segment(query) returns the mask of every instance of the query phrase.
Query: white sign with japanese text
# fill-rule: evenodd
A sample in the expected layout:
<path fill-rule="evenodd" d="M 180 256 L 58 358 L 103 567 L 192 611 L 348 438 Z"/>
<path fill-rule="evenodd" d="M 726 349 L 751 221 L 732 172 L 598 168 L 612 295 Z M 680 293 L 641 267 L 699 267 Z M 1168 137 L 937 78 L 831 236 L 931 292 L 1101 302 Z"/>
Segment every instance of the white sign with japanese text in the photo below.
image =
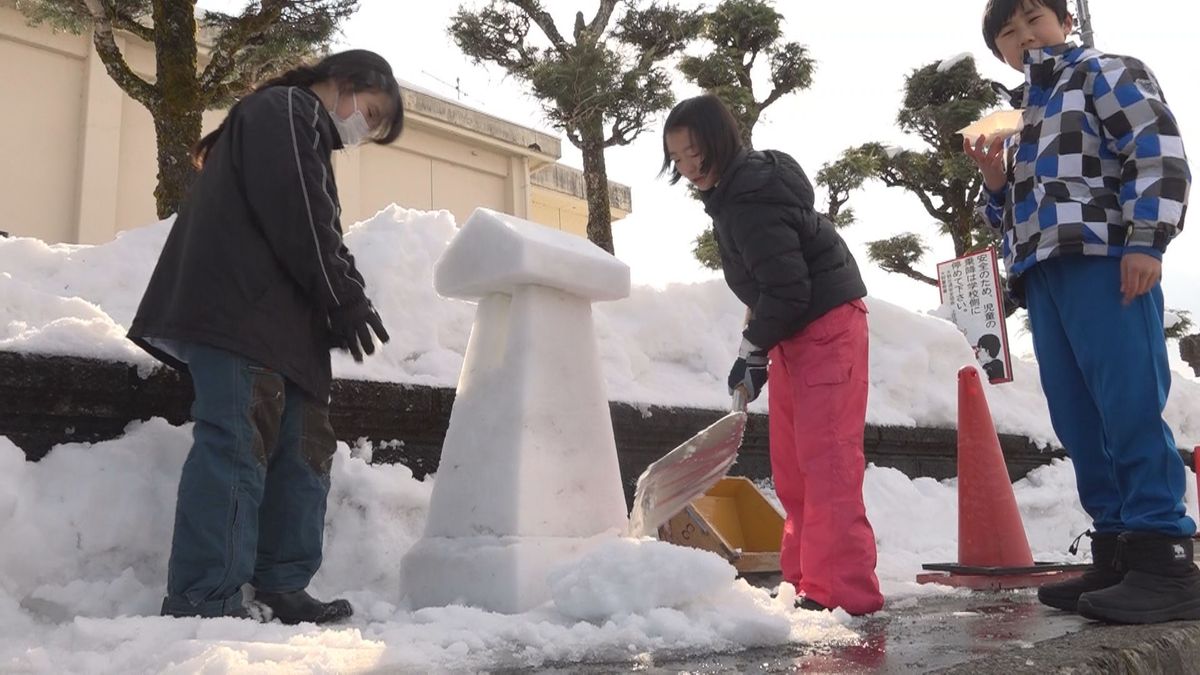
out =
<path fill-rule="evenodd" d="M 951 319 L 964 334 L 974 350 L 981 369 L 991 383 L 1012 382 L 1012 364 L 1007 334 L 996 252 L 993 247 L 983 251 L 938 264 L 937 268 L 942 304 L 949 309 Z"/>

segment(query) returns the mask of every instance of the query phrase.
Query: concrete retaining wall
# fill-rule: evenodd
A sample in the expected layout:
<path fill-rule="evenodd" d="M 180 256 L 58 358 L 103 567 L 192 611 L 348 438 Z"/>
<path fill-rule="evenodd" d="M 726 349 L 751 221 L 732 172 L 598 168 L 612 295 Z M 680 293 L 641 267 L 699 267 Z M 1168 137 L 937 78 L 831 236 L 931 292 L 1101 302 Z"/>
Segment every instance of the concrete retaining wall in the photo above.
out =
<path fill-rule="evenodd" d="M 131 421 L 160 417 L 179 425 L 187 420 L 192 391 L 186 378 L 164 368 L 143 379 L 130 364 L 76 358 L 0 352 L 0 434 L 9 437 L 35 461 L 59 443 L 100 441 L 118 437 Z M 376 443 L 375 461 L 405 463 L 419 478 L 436 470 L 454 398 L 453 389 L 348 380 L 334 382 L 331 417 L 338 438 L 350 442 L 364 437 Z M 720 417 L 721 411 L 634 405 L 614 401 L 611 408 L 622 474 L 628 489 L 645 466 Z M 925 476 L 941 480 L 956 475 L 956 432 L 952 429 L 925 429 L 868 426 L 864 440 L 868 462 L 901 470 L 910 477 Z M 770 475 L 766 416 L 752 415 L 734 474 L 764 479 Z M 1041 450 L 1021 436 L 1001 435 L 1001 443 L 1013 480 L 1063 454 L 1060 450 Z M 404 443 L 393 447 L 382 445 L 395 439 Z"/>

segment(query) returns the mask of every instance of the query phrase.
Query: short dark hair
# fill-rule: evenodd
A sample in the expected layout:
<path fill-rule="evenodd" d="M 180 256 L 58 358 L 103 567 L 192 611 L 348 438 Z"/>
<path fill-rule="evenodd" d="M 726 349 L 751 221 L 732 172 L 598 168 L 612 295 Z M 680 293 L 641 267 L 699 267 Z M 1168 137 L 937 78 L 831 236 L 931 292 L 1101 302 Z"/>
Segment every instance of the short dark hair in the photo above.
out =
<path fill-rule="evenodd" d="M 988 333 L 981 336 L 976 345 L 982 350 L 986 351 L 991 357 L 995 357 L 999 355 L 1001 344 L 999 337 L 994 334 Z"/>
<path fill-rule="evenodd" d="M 673 108 L 666 119 L 663 132 L 663 163 L 659 175 L 670 174 L 670 184 L 676 184 L 682 176 L 674 167 L 666 142 L 666 133 L 679 129 L 688 129 L 699 153 L 702 157 L 701 169 L 705 174 L 712 168 L 719 177 L 743 148 L 737 122 L 729 108 L 714 94 L 706 94 L 681 101 Z"/>
<path fill-rule="evenodd" d="M 989 0 L 985 10 L 983 22 L 983 37 L 988 47 L 997 58 L 1003 58 L 997 47 L 996 40 L 1002 29 L 1022 7 L 1028 3 L 1049 8 L 1056 16 L 1060 23 L 1066 20 L 1069 15 L 1068 0 Z"/>

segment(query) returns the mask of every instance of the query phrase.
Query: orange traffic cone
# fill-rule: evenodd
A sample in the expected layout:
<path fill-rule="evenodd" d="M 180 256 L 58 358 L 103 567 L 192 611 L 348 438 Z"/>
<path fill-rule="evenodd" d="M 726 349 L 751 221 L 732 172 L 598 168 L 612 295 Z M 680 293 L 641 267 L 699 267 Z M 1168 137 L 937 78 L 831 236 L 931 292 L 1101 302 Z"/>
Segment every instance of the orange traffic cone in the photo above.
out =
<path fill-rule="evenodd" d="M 963 565 L 991 567 L 1028 567 L 1034 564 L 1033 558 L 1018 510 L 998 436 L 993 423 L 978 372 L 973 366 L 966 366 L 958 372 L 958 477 L 959 533 L 958 550 L 959 563 Z"/>
<path fill-rule="evenodd" d="M 1035 563 L 1021 520 L 998 437 L 990 413 L 977 369 L 967 365 L 958 372 L 958 490 L 959 520 L 958 563 L 925 564 L 922 568 L 937 572 L 917 575 L 919 583 L 938 583 L 975 589 L 1001 589 L 1030 587 L 1080 574 L 1088 565 Z"/>

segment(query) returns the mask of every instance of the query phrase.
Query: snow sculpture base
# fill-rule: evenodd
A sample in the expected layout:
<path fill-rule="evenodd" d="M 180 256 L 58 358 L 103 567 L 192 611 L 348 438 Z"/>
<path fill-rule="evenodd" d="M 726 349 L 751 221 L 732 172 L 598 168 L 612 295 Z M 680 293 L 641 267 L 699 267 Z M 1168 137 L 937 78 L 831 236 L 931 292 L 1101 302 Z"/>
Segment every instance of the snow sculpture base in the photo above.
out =
<path fill-rule="evenodd" d="M 402 572 L 408 599 L 414 608 L 458 604 L 480 607 L 503 613 L 520 613 L 549 601 L 550 595 L 546 580 L 551 570 L 562 562 L 580 557 L 605 540 L 608 535 L 599 535 L 593 538 L 517 536 L 505 537 L 424 537 L 404 556 Z"/>
<path fill-rule="evenodd" d="M 459 603 L 501 612 L 523 612 L 544 602 L 550 597 L 545 574 L 556 565 L 581 554 L 604 536 L 618 536 L 628 525 L 608 405 L 593 328 L 591 301 L 624 297 L 629 291 L 628 267 L 584 239 L 480 208 L 473 214 L 448 247 L 435 269 L 435 285 L 440 294 L 479 301 L 436 478 L 424 536 L 402 560 L 401 583 L 413 608 Z"/>

